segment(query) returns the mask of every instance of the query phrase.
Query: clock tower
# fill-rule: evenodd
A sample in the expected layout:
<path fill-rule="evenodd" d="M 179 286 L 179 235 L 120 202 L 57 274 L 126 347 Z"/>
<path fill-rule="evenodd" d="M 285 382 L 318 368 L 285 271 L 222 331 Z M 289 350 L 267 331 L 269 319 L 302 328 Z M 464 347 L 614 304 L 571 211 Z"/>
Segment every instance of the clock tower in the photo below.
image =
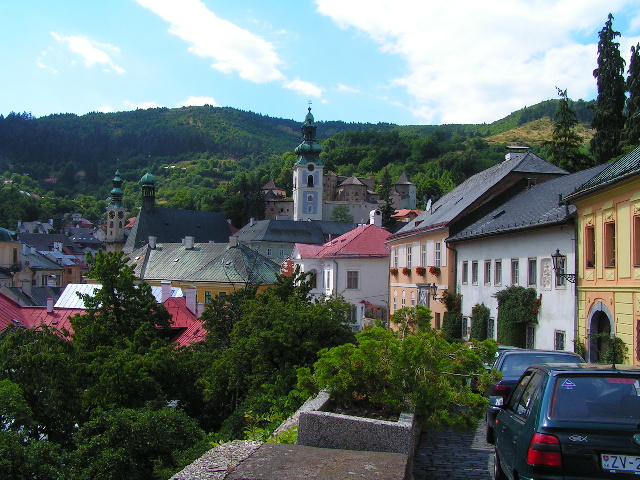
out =
<path fill-rule="evenodd" d="M 107 208 L 107 215 L 106 242 L 107 251 L 118 251 L 122 249 L 125 241 L 124 227 L 125 223 L 125 211 L 122 202 L 123 193 L 122 186 L 122 180 L 120 176 L 119 170 L 117 170 L 113 179 L 113 187 L 111 191 L 111 200 Z"/>
<path fill-rule="evenodd" d="M 310 106 L 301 129 L 303 133 L 303 141 L 294 151 L 299 158 L 293 168 L 293 186 L 294 220 L 322 220 L 323 194 L 323 165 L 319 157 L 323 147 L 316 142 L 316 127 Z"/>

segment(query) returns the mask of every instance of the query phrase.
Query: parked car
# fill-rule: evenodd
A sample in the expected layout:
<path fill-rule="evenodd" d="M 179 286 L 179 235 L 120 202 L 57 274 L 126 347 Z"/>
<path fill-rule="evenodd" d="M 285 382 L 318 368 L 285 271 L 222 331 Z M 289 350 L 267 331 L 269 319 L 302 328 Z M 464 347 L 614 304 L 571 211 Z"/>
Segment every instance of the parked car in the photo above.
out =
<path fill-rule="evenodd" d="M 525 349 L 505 349 L 500 352 L 492 368 L 502 372 L 502 379 L 496 383 L 488 390 L 489 400 L 485 418 L 486 422 L 486 439 L 487 443 L 493 443 L 493 425 L 497 414 L 521 376 L 524 371 L 531 365 L 542 363 L 585 363 L 581 356 L 572 352 Z"/>
<path fill-rule="evenodd" d="M 494 427 L 495 441 L 494 479 L 573 479 L 638 478 L 640 471 L 640 367 L 628 366 L 581 364 L 546 364 L 532 366 L 525 371 L 510 397 L 497 416 Z"/>

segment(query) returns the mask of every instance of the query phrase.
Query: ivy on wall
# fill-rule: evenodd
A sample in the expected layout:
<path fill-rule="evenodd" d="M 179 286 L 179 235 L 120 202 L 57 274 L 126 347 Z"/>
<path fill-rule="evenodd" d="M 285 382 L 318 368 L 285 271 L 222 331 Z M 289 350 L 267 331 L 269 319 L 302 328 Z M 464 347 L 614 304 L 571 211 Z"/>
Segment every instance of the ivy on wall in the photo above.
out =
<path fill-rule="evenodd" d="M 483 304 L 477 304 L 472 308 L 471 325 L 471 338 L 480 341 L 487 339 L 488 324 L 490 316 L 490 309 Z"/>
<path fill-rule="evenodd" d="M 535 289 L 513 285 L 493 294 L 498 302 L 498 317 L 497 321 L 498 327 L 497 339 L 498 343 L 524 348 L 526 347 L 526 330 L 527 324 L 534 323 L 538 323 L 538 315 L 541 304 L 541 300 L 542 294 L 538 296 Z"/>

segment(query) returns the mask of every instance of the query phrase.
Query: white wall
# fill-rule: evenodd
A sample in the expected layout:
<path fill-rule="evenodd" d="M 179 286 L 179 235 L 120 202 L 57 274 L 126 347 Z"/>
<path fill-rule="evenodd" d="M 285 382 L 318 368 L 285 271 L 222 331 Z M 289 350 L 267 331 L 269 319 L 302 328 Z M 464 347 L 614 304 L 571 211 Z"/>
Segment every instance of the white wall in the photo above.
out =
<path fill-rule="evenodd" d="M 462 296 L 462 306 L 463 316 L 470 317 L 473 307 L 481 302 L 490 309 L 492 319 L 497 320 L 497 300 L 491 295 L 511 285 L 512 259 L 519 259 L 519 285 L 529 287 L 527 280 L 529 258 L 535 258 L 537 262 L 537 275 L 535 288 L 538 294 L 542 293 L 542 303 L 535 331 L 535 348 L 544 349 L 554 349 L 556 330 L 565 332 L 565 350 L 574 350 L 576 306 L 574 284 L 566 281 L 564 286 L 558 287 L 552 267 L 551 254 L 559 249 L 562 254 L 567 256 L 566 273 L 575 273 L 575 234 L 573 226 L 567 226 L 536 230 L 514 234 L 495 236 L 455 243 L 451 246 L 457 250 L 457 287 Z M 491 285 L 484 285 L 484 265 L 486 260 L 491 260 Z M 495 263 L 497 259 L 502 261 L 502 281 L 500 285 L 495 285 Z M 473 285 L 471 281 L 473 260 L 478 262 L 478 285 Z M 468 282 L 463 284 L 462 274 L 464 261 L 468 262 Z M 547 264 L 547 282 L 545 282 L 543 268 Z"/>

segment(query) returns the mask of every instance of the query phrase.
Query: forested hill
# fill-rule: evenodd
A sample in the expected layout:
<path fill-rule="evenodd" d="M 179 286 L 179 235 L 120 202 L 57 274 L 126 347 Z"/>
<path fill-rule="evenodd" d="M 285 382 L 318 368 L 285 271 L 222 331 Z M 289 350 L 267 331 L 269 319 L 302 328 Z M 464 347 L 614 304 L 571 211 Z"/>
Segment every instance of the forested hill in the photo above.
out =
<path fill-rule="evenodd" d="M 273 178 L 279 186 L 290 188 L 291 170 L 295 157 L 292 152 L 302 139 L 301 127 L 306 111 L 302 110 L 299 119 L 279 119 L 226 107 L 203 107 L 161 108 L 112 113 L 59 114 L 36 118 L 27 113 L 12 113 L 0 117 L 0 166 L 5 182 L 4 191 L 0 190 L 0 224 L 11 229 L 17 220 L 43 220 L 58 212 L 79 208 L 91 218 L 97 218 L 103 214 L 116 167 L 120 170 L 124 183 L 127 207 L 133 210 L 139 199 L 138 179 L 150 169 L 159 179 L 158 200 L 174 207 L 207 210 L 222 210 L 238 224 L 247 216 L 246 194 Z M 386 123 L 371 124 L 321 120 L 316 111 L 317 137 L 324 147 L 322 159 L 327 169 L 343 175 L 377 175 L 388 166 L 392 177 L 406 170 L 418 187 L 419 196 L 437 197 L 470 175 L 496 163 L 504 156 L 504 142 L 529 143 L 524 132 L 503 140 L 495 136 L 538 119 L 553 117 L 558 100 L 550 100 L 520 110 L 492 124 L 424 126 L 402 126 Z M 7 188 L 19 189 L 46 199 L 17 209 L 14 196 Z M 587 107 L 589 102 L 577 101 L 571 105 L 584 125 L 589 123 L 592 113 Z M 538 148 L 540 141 L 532 141 L 533 148 Z M 15 202 L 3 209 L 8 201 Z"/>

